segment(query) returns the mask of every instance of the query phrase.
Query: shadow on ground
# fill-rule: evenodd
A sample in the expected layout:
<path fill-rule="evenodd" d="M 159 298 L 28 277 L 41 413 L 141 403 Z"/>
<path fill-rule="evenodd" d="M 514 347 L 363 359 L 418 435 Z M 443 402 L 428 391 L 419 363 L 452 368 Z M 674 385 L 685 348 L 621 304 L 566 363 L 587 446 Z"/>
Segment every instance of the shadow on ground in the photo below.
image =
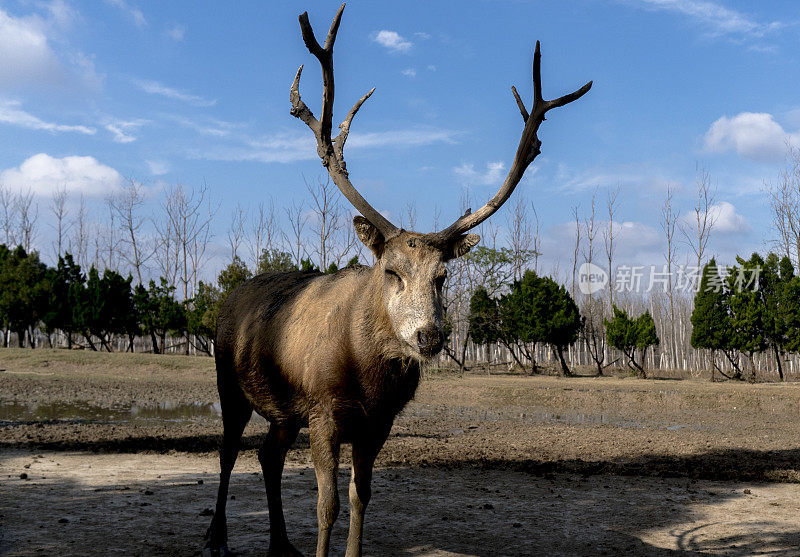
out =
<path fill-rule="evenodd" d="M 585 475 L 610 474 L 738 481 L 777 481 L 796 482 L 800 465 L 800 447 L 781 450 L 713 449 L 696 454 L 682 455 L 653 453 L 607 460 L 571 459 L 545 460 L 530 458 L 486 456 L 466 456 L 449 453 L 434 454 L 406 452 L 394 457 L 384 451 L 378 459 L 381 466 L 415 466 L 441 468 L 475 468 L 485 470 L 510 470 L 540 475 L 552 473 L 571 473 Z M 54 441 L 31 440 L 0 444 L 0 448 L 14 449 L 127 453 L 143 452 L 166 453 L 174 452 L 197 453 L 217 452 L 221 437 L 210 435 L 165 436 L 142 435 L 113 439 L 66 439 Z M 244 451 L 257 449 L 263 439 L 263 435 L 244 435 L 242 446 Z M 302 430 L 294 447 L 296 451 L 308 450 L 308 433 Z M 436 435 L 399 432 L 391 436 L 400 438 L 417 437 L 436 440 Z"/>
<path fill-rule="evenodd" d="M 800 485 L 763 485 L 673 478 L 627 477 L 615 475 L 535 474 L 473 466 L 456 466 L 449 469 L 409 467 L 376 469 L 373 500 L 368 510 L 364 555 L 496 556 L 501 555 L 796 555 L 800 542 L 796 500 Z M 192 555 L 199 551 L 217 490 L 216 459 L 211 455 L 46 453 L 37 459 L 32 452 L 14 450 L 0 457 L 3 474 L 34 460 L 28 481 L 9 474 L 0 480 L 1 553 L 12 555 L 107 555 L 111 554 Z M 263 484 L 255 458 L 245 455 L 233 476 L 229 506 L 230 546 L 246 555 L 263 555 L 268 543 L 268 520 Z M 283 481 L 287 523 L 292 540 L 305 554 L 313 554 L 316 532 L 316 490 L 313 469 L 301 464 L 290 464 Z M 342 469 L 339 484 L 343 506 L 333 536 L 334 555 L 342 555 L 347 530 L 347 471 Z"/>

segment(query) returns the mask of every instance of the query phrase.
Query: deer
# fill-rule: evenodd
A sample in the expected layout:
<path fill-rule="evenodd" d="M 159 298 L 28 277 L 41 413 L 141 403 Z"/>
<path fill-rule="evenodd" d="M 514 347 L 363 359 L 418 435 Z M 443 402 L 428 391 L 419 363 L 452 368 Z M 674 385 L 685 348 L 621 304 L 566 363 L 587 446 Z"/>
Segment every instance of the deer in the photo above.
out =
<path fill-rule="evenodd" d="M 317 119 L 301 98 L 299 86 L 303 65 L 298 69 L 290 88 L 291 114 L 305 123 L 315 136 L 318 155 L 335 185 L 360 214 L 353 219 L 356 235 L 374 254 L 374 266 L 349 267 L 332 274 L 300 271 L 257 275 L 232 291 L 219 309 L 214 357 L 223 424 L 218 495 L 204 553 L 212 555 L 231 555 L 227 542 L 226 505 L 231 474 L 238 454 L 242 434 L 254 410 L 270 423 L 258 453 L 268 500 L 270 534 L 268 554 L 273 557 L 302 555 L 289 541 L 282 505 L 281 480 L 286 457 L 301 428 L 308 427 L 310 450 L 318 487 L 316 556 L 328 556 L 331 531 L 340 509 L 337 480 L 341 444 L 352 446 L 352 467 L 349 488 L 350 520 L 346 551 L 347 557 L 361 556 L 365 510 L 370 500 L 373 465 L 390 433 L 394 419 L 413 397 L 420 381 L 421 366 L 439 353 L 444 343 L 442 290 L 446 279 L 448 261 L 466 254 L 481 238 L 468 232 L 490 217 L 505 203 L 541 149 L 537 132 L 548 111 L 579 99 L 593 86 L 591 81 L 572 93 L 553 100 L 542 99 L 540 45 L 537 40 L 533 60 L 533 104 L 529 113 L 515 87 L 511 88 L 525 126 L 511 168 L 499 191 L 479 210 L 465 213 L 439 232 L 421 233 L 396 227 L 362 197 L 350 181 L 343 150 L 355 115 L 376 89 L 370 90 L 350 108 L 335 139 L 331 137 L 334 99 L 333 49 L 345 5 L 341 5 L 333 20 L 323 46 L 318 43 L 306 12 L 298 17 L 306 49 L 320 62 L 324 87 L 321 114 Z"/>

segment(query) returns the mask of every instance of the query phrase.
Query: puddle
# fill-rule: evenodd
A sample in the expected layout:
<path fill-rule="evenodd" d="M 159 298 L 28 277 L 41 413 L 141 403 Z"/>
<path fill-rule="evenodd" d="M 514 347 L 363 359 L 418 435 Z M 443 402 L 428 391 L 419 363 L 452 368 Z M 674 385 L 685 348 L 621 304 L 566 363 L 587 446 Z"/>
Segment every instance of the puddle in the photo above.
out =
<path fill-rule="evenodd" d="M 136 421 L 163 421 L 170 422 L 206 419 L 217 419 L 221 413 L 219 403 L 187 403 L 164 402 L 156 404 L 141 404 L 135 403 L 125 406 L 103 407 L 86 402 L 74 402 L 36 403 L 0 402 L 0 424 L 26 423 L 48 421 L 59 421 L 79 423 L 118 423 Z"/>
<path fill-rule="evenodd" d="M 0 425 L 25 424 L 54 421 L 76 423 L 182 422 L 204 420 L 218 420 L 220 416 L 220 403 L 186 403 L 166 402 L 103 407 L 87 402 L 22 403 L 16 402 L 0 402 Z M 530 407 L 506 407 L 498 409 L 483 409 L 474 407 L 412 403 L 403 412 L 404 416 L 415 418 L 458 420 L 466 425 L 450 432 L 455 435 L 463 433 L 464 429 L 478 427 L 470 424 L 505 421 L 524 423 L 580 425 L 607 425 L 624 428 L 642 428 L 647 427 L 664 428 L 668 430 L 701 429 L 697 426 L 660 422 L 637 421 L 603 413 L 591 413 L 576 411 L 561 412 L 546 408 Z M 254 413 L 253 420 L 264 422 L 263 418 Z"/>

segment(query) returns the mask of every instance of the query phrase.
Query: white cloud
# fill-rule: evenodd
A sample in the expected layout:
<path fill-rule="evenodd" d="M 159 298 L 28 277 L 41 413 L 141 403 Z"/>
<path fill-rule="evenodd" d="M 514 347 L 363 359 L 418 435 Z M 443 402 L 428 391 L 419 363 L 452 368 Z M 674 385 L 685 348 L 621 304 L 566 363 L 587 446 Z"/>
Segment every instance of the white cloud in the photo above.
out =
<path fill-rule="evenodd" d="M 278 134 L 270 137 L 245 140 L 246 146 L 219 146 L 209 151 L 193 151 L 189 155 L 199 158 L 210 160 L 249 161 L 289 163 L 301 160 L 312 160 L 317 158 L 316 146 L 311 133 L 293 133 L 291 134 Z M 418 147 L 438 143 L 452 143 L 458 132 L 450 130 L 426 127 L 382 132 L 351 133 L 348 138 L 345 151 L 387 147 L 402 148 Z"/>
<path fill-rule="evenodd" d="M 220 120 L 203 116 L 193 119 L 166 113 L 165 117 L 174 121 L 183 126 L 193 130 L 201 134 L 220 138 L 231 136 L 234 130 L 243 127 L 244 124 Z"/>
<path fill-rule="evenodd" d="M 372 39 L 373 41 L 386 48 L 391 52 L 395 53 L 400 52 L 407 52 L 412 48 L 413 44 L 394 31 L 386 30 L 381 30 L 373 34 Z"/>
<path fill-rule="evenodd" d="M 132 82 L 145 92 L 149 94 L 153 94 L 176 100 L 178 100 L 197 107 L 208 107 L 216 104 L 217 100 L 208 100 L 196 95 L 186 93 L 181 91 L 164 85 L 158 82 L 150 80 L 144 80 L 134 79 Z"/>
<path fill-rule="evenodd" d="M 600 187 L 644 188 L 656 191 L 666 190 L 667 187 L 674 187 L 676 180 L 668 178 L 663 171 L 648 164 L 628 164 L 609 167 L 596 167 L 583 171 L 577 172 L 560 162 L 555 180 L 556 179 L 558 189 L 575 192 L 593 189 Z"/>
<path fill-rule="evenodd" d="M 759 38 L 770 32 L 781 28 L 784 25 L 778 22 L 762 23 L 754 20 L 746 14 L 733 10 L 714 2 L 699 0 L 642 0 L 641 4 L 659 10 L 676 12 L 689 17 L 699 24 L 703 26 L 706 33 L 712 36 L 735 35 Z"/>
<path fill-rule="evenodd" d="M 14 101 L 0 101 L 0 123 L 3 123 L 29 129 L 50 131 L 54 133 L 59 132 L 75 132 L 88 135 L 92 135 L 96 133 L 96 128 L 79 125 L 66 125 L 43 121 L 39 118 L 21 109 L 21 103 Z"/>
<path fill-rule="evenodd" d="M 414 68 L 408 68 L 404 70 L 401 73 L 405 76 L 412 78 L 416 77 L 417 73 L 416 69 Z"/>
<path fill-rule="evenodd" d="M 150 173 L 156 176 L 160 176 L 165 174 L 169 172 L 170 168 L 169 164 L 163 161 L 157 161 L 147 160 L 145 161 L 150 171 Z"/>
<path fill-rule="evenodd" d="M 353 133 L 348 137 L 347 146 L 352 149 L 361 148 L 370 148 L 390 146 L 405 147 L 415 147 L 428 145 L 436 143 L 453 143 L 458 133 L 452 130 L 433 128 L 414 128 L 416 129 L 399 130 L 380 132 Z"/>
<path fill-rule="evenodd" d="M 40 153 L 27 159 L 18 167 L 8 169 L 0 172 L 0 182 L 12 189 L 30 189 L 35 195 L 46 196 L 63 187 L 69 192 L 81 193 L 88 196 L 102 196 L 119 187 L 124 179 L 115 169 L 98 162 L 93 156 L 69 156 L 62 158 L 56 158 L 44 153 Z"/>
<path fill-rule="evenodd" d="M 0 58 L 3 62 L 0 66 L 0 81 L 25 84 L 38 82 L 42 80 L 50 80 L 53 72 L 58 72 L 59 66 L 58 60 L 49 43 L 42 20 L 38 17 L 14 18 L 0 8 Z"/>
<path fill-rule="evenodd" d="M 461 165 L 453 168 L 453 172 L 462 179 L 462 181 L 471 185 L 497 185 L 503 180 L 505 172 L 505 163 L 501 161 L 495 162 L 486 162 L 486 172 L 475 171 L 474 164 L 468 163 L 464 163 Z"/>
<path fill-rule="evenodd" d="M 105 0 L 108 4 L 119 9 L 127 15 L 137 27 L 143 27 L 147 25 L 147 21 L 142 11 L 137 8 L 130 5 L 123 0 Z"/>
<path fill-rule="evenodd" d="M 738 213 L 734 205 L 725 201 L 721 202 L 713 205 L 709 209 L 709 215 L 713 224 L 712 229 L 712 236 L 716 234 L 730 235 L 735 234 L 746 234 L 753 229 L 745 217 Z M 693 213 L 687 213 L 681 219 L 684 226 L 697 228 L 697 216 Z M 701 220 L 704 215 L 701 213 Z"/>
<path fill-rule="evenodd" d="M 101 78 L 96 74 L 91 58 L 70 47 L 69 40 L 73 31 L 70 26 L 78 17 L 75 11 L 61 0 L 57 0 L 47 3 L 32 3 L 42 12 L 19 16 L 15 16 L 0 8 L 0 58 L 3 62 L 0 66 L 0 88 L 7 90 L 46 85 L 62 86 L 73 78 L 94 87 L 99 85 Z M 53 41 L 58 44 L 57 53 L 53 46 Z"/>
<path fill-rule="evenodd" d="M 118 143 L 129 143 L 134 141 L 138 138 L 134 136 L 131 133 L 146 123 L 146 120 L 136 120 L 134 121 L 116 121 L 110 122 L 105 125 L 105 129 L 113 134 L 113 140 Z"/>
<path fill-rule="evenodd" d="M 185 26 L 176 24 L 166 30 L 165 30 L 164 34 L 169 38 L 177 42 L 183 41 L 185 34 L 186 30 Z"/>
<path fill-rule="evenodd" d="M 781 160 L 785 154 L 787 144 L 796 145 L 800 142 L 800 134 L 786 132 L 780 124 L 776 122 L 771 114 L 743 112 L 731 118 L 724 116 L 714 122 L 704 136 L 704 149 L 709 152 L 722 153 L 729 151 L 734 151 L 741 156 L 754 160 L 763 162 Z"/>

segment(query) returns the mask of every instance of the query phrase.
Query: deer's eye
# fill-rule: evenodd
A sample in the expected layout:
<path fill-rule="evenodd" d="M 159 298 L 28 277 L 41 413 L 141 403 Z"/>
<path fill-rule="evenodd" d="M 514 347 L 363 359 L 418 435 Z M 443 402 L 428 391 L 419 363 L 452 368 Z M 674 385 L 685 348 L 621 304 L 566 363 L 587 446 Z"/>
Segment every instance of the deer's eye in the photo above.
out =
<path fill-rule="evenodd" d="M 387 268 L 385 271 L 387 277 L 391 280 L 395 282 L 401 290 L 403 287 L 403 280 L 396 271 Z"/>

